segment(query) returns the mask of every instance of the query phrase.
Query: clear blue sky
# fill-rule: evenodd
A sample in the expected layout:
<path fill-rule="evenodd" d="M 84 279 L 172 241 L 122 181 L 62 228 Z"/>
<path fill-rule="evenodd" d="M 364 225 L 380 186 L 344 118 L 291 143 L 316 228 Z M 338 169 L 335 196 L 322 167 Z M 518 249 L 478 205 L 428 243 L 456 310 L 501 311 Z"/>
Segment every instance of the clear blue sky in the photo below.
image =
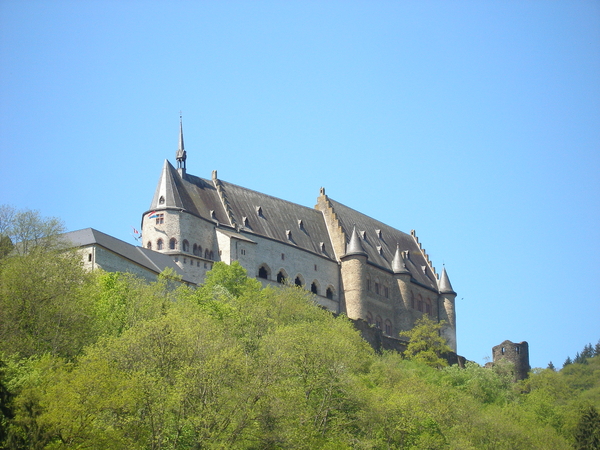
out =
<path fill-rule="evenodd" d="M 142 214 L 149 206 L 164 159 L 174 160 L 182 109 L 189 173 L 208 178 L 214 168 L 227 181 L 312 207 L 322 185 L 334 199 L 404 231 L 415 230 L 439 272 L 445 264 L 457 295 L 459 353 L 482 364 L 493 346 L 506 339 L 529 342 L 532 366 L 561 365 L 565 359 L 600 338 L 600 7 L 599 1 L 107 1 L 0 1 L 0 202 L 62 218 L 70 230 L 93 227 L 132 243 L 131 226 L 139 228 Z"/>

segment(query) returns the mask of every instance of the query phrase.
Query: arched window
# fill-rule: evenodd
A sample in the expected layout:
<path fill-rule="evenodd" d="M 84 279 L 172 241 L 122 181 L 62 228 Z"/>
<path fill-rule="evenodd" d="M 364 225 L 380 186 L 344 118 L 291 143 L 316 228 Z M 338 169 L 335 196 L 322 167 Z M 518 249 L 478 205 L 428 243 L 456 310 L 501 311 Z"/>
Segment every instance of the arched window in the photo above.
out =
<path fill-rule="evenodd" d="M 420 294 L 418 294 L 417 298 L 418 302 L 417 303 L 417 307 L 418 311 L 423 312 L 423 302 L 422 298 Z"/>
<path fill-rule="evenodd" d="M 414 294 L 411 290 L 411 308 L 414 309 L 415 309 L 415 299 Z"/>
<path fill-rule="evenodd" d="M 207 249 L 209 248 L 205 249 L 204 256 L 205 259 L 209 259 L 209 249 Z"/>
<path fill-rule="evenodd" d="M 431 314 L 432 312 L 431 301 L 432 300 L 428 299 L 425 302 L 425 311 L 427 314 Z"/>
<path fill-rule="evenodd" d="M 303 284 L 301 279 L 300 276 L 297 276 L 295 279 L 295 285 L 298 286 L 302 286 Z"/>
<path fill-rule="evenodd" d="M 159 204 L 161 205 L 165 203 L 165 200 L 163 196 L 162 195 L 159 199 Z"/>
<path fill-rule="evenodd" d="M 192 253 L 195 255 L 197 255 L 198 249 L 197 243 L 196 245 L 195 242 L 192 249 Z"/>
<path fill-rule="evenodd" d="M 263 265 L 259 268 L 258 273 L 258 277 L 264 279 L 269 279 L 269 273 L 268 268 L 264 265 Z"/>
<path fill-rule="evenodd" d="M 368 324 L 371 325 L 373 324 L 373 316 L 371 312 L 367 312 L 367 317 L 366 319 Z"/>
<path fill-rule="evenodd" d="M 212 250 L 209 252 L 209 259 L 212 260 L 214 259 L 214 254 Z"/>
<path fill-rule="evenodd" d="M 386 319 L 385 324 L 385 334 L 392 336 L 392 325 L 390 321 Z"/>
<path fill-rule="evenodd" d="M 331 299 L 333 299 L 334 292 L 332 287 L 328 287 L 326 290 L 326 298 Z"/>
<path fill-rule="evenodd" d="M 171 238 L 169 242 L 169 249 L 174 250 L 176 249 L 177 242 L 175 238 Z"/>
<path fill-rule="evenodd" d="M 314 294 L 318 294 L 318 286 L 315 280 L 311 285 L 311 292 Z"/>
<path fill-rule="evenodd" d="M 277 277 L 277 282 L 282 284 L 285 283 L 286 277 L 283 271 L 284 270 L 282 270 L 278 272 Z"/>
<path fill-rule="evenodd" d="M 380 316 L 377 316 L 375 320 L 375 325 L 378 329 L 382 329 L 382 320 Z"/>
<path fill-rule="evenodd" d="M 186 240 L 184 240 L 182 244 L 183 248 L 184 253 L 185 252 L 189 252 L 189 242 Z"/>
<path fill-rule="evenodd" d="M 162 239 L 158 239 L 157 244 L 157 250 L 163 250 L 163 241 Z"/>
<path fill-rule="evenodd" d="M 147 247 L 148 249 L 152 249 L 152 245 L 151 241 L 148 241 L 147 243 Z"/>
<path fill-rule="evenodd" d="M 367 278 L 366 283 L 367 287 L 367 291 L 370 291 L 371 289 L 371 279 L 369 278 Z"/>

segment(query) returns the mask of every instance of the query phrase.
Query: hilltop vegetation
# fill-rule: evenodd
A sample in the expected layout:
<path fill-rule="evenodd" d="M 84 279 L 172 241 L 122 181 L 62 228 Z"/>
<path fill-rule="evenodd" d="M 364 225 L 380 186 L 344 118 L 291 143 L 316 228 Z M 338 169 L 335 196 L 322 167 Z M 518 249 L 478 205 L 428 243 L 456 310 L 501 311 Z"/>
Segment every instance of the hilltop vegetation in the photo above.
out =
<path fill-rule="evenodd" d="M 593 448 L 599 427 L 597 411 L 600 407 L 600 355 L 567 366 L 562 370 L 536 369 L 526 381 L 514 385 L 510 366 L 499 364 L 492 370 L 469 362 L 464 370 L 455 366 L 437 369 L 437 360 L 406 359 L 395 353 L 375 354 L 345 317 L 335 317 L 312 302 L 312 294 L 299 288 L 264 289 L 237 264 L 216 263 L 203 286 L 195 290 L 181 285 L 167 272 L 156 283 L 146 283 L 127 274 L 82 271 L 77 254 L 56 250 L 31 248 L 27 254 L 11 253 L 0 260 L 0 448 L 15 449 L 468 449 L 550 449 Z"/>

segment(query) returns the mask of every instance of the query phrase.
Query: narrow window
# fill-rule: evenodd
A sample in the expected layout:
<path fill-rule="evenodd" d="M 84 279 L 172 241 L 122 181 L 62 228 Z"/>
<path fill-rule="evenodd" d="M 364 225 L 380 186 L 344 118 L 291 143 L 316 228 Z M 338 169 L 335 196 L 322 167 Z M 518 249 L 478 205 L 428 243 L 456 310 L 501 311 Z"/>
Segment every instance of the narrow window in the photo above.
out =
<path fill-rule="evenodd" d="M 326 291 L 326 298 L 331 299 L 333 299 L 333 289 L 329 287 L 328 287 Z"/>
<path fill-rule="evenodd" d="M 165 200 L 163 196 L 162 195 L 159 199 L 159 204 L 161 204 L 161 205 L 165 203 Z"/>
<path fill-rule="evenodd" d="M 367 278 L 367 291 L 371 291 L 371 282 L 370 278 Z"/>
<path fill-rule="evenodd" d="M 317 271 L 317 266 L 315 263 L 314 268 L 314 270 Z"/>
<path fill-rule="evenodd" d="M 384 294 L 385 298 L 389 298 L 389 289 L 386 285 L 384 288 Z"/>
<path fill-rule="evenodd" d="M 385 334 L 392 336 L 392 326 L 390 321 L 388 320 L 386 320 L 385 323 Z"/>
<path fill-rule="evenodd" d="M 285 260 L 285 256 L 283 252 L 281 255 L 281 259 L 284 260 Z"/>
<path fill-rule="evenodd" d="M 214 254 L 212 250 L 209 252 L 209 259 L 212 260 L 214 259 Z"/>
<path fill-rule="evenodd" d="M 379 295 L 380 294 L 379 283 L 375 282 L 375 293 Z"/>
<path fill-rule="evenodd" d="M 91 262 L 92 260 L 92 255 L 90 252 L 88 255 L 88 261 Z"/>
<path fill-rule="evenodd" d="M 184 240 L 182 244 L 183 246 L 183 251 L 185 252 L 189 252 L 189 242 L 186 240 Z"/>
<path fill-rule="evenodd" d="M 152 249 L 152 245 L 151 241 L 148 241 L 147 243 L 147 247 L 148 249 Z"/>
<path fill-rule="evenodd" d="M 282 284 L 285 283 L 285 276 L 281 270 L 277 275 L 277 282 Z"/>
<path fill-rule="evenodd" d="M 300 278 L 301 277 L 296 277 L 295 280 L 295 285 L 298 286 L 302 286 L 302 282 Z"/>
<path fill-rule="evenodd" d="M 264 279 L 268 279 L 268 273 L 265 267 L 263 266 L 262 265 L 259 269 L 258 273 L 258 277 Z"/>
<path fill-rule="evenodd" d="M 311 292 L 314 294 L 318 294 L 318 288 L 316 282 L 313 282 L 311 285 Z"/>
<path fill-rule="evenodd" d="M 163 248 L 163 241 L 162 239 L 158 239 L 157 244 L 157 250 L 162 250 Z"/>
<path fill-rule="evenodd" d="M 378 329 L 382 329 L 382 320 L 380 316 L 377 316 L 376 318 L 376 322 L 375 324 Z"/>
<path fill-rule="evenodd" d="M 177 242 L 175 238 L 171 238 L 169 242 L 169 249 L 174 250 L 176 249 L 176 246 Z"/>
<path fill-rule="evenodd" d="M 164 222 L 164 213 L 158 213 L 160 214 L 156 214 L 156 224 L 163 224 Z"/>
<path fill-rule="evenodd" d="M 209 248 L 205 249 L 204 255 L 205 259 L 208 259 L 209 257 L 209 249 L 207 249 Z"/>

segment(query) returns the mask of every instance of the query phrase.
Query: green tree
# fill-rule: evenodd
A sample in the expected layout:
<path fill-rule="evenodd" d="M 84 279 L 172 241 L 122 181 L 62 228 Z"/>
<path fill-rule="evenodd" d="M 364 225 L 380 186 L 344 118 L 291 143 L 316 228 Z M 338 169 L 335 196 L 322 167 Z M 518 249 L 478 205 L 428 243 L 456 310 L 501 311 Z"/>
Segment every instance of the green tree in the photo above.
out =
<path fill-rule="evenodd" d="M 588 406 L 581 411 L 580 418 L 574 434 L 575 440 L 575 448 L 578 450 L 600 450 L 600 415 L 594 406 Z"/>
<path fill-rule="evenodd" d="M 451 352 L 451 348 L 447 344 L 444 338 L 440 336 L 440 330 L 444 323 L 443 321 L 437 323 L 424 314 L 422 318 L 418 319 L 412 329 L 401 333 L 401 336 L 406 336 L 409 340 L 409 344 L 403 354 L 406 357 L 413 360 L 422 362 L 432 367 L 439 368 L 445 367 L 449 364 L 443 357 L 444 354 Z"/>

